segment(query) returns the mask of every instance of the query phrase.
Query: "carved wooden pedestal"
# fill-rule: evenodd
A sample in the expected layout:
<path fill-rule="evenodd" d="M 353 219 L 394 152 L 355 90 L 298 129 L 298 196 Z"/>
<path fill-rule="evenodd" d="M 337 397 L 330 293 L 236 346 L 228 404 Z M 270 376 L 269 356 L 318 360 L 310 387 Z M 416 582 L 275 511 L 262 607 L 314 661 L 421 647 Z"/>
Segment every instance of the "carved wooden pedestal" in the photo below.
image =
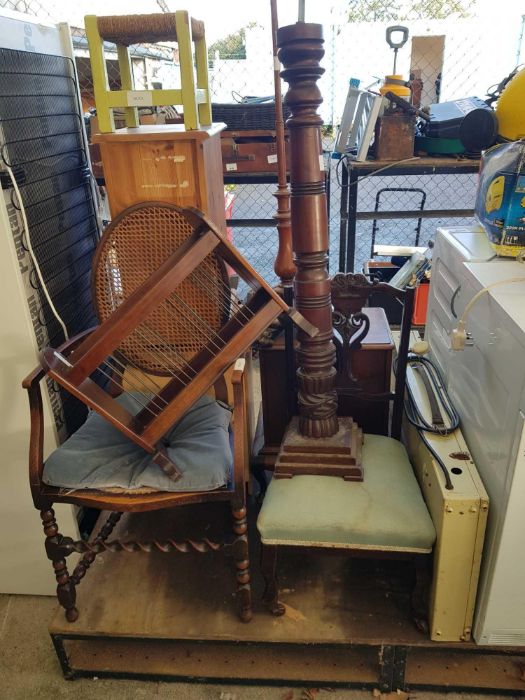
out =
<path fill-rule="evenodd" d="M 343 417 L 339 419 L 339 429 L 336 435 L 325 438 L 318 438 L 313 440 L 300 434 L 298 424 L 298 418 L 294 417 L 288 427 L 275 466 L 275 478 L 288 478 L 300 474 L 321 474 L 327 476 L 340 476 L 349 481 L 363 481 L 363 473 L 361 457 L 363 438 L 363 432 L 350 417 Z"/>
<path fill-rule="evenodd" d="M 365 337 L 351 321 L 354 311 L 344 306 L 334 284 L 338 276 L 332 280 L 332 299 L 334 307 L 335 339 L 338 359 L 335 385 L 338 395 L 338 417 L 352 416 L 365 433 L 387 435 L 389 426 L 389 396 L 391 380 L 392 357 L 394 345 L 385 313 L 382 308 L 356 306 L 360 316 L 366 315 L 371 324 Z M 288 369 L 284 339 L 281 333 L 270 345 L 259 348 L 263 426 L 261 426 L 263 446 L 254 459 L 257 465 L 273 471 L 290 418 L 287 403 L 286 381 Z M 359 344 L 351 342 L 356 333 L 360 335 Z M 366 294 L 357 304 L 366 303 Z M 383 394 L 385 398 L 380 400 L 377 394 Z"/>
<path fill-rule="evenodd" d="M 280 76 L 290 85 L 284 103 L 290 108 L 291 116 L 286 123 L 290 133 L 291 160 L 290 167 L 292 244 L 297 271 L 294 280 L 295 306 L 320 332 L 311 339 L 303 333 L 298 333 L 299 347 L 296 354 L 299 416 L 293 420 L 285 436 L 276 466 L 276 476 L 311 473 L 318 474 L 336 474 L 353 479 L 362 479 L 362 471 L 356 462 L 359 441 L 349 423 L 340 425 L 337 416 L 337 394 L 334 386 L 336 353 L 333 338 L 330 281 L 327 267 L 328 233 L 326 196 L 320 130 L 322 119 L 316 112 L 323 99 L 316 82 L 324 72 L 319 63 L 324 53 L 321 25 L 302 22 L 277 30 L 278 57 L 284 68 Z"/>

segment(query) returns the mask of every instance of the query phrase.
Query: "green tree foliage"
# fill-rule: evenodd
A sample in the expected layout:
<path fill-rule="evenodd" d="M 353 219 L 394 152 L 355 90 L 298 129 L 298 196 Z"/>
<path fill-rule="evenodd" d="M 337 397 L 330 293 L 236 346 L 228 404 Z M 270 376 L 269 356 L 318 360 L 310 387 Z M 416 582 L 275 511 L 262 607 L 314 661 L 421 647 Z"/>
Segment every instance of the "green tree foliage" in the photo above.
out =
<path fill-rule="evenodd" d="M 416 0 L 411 3 L 411 10 L 407 19 L 445 19 L 452 15 L 456 17 L 463 18 L 470 16 L 470 10 L 473 9 L 474 4 L 473 0 Z"/>
<path fill-rule="evenodd" d="M 213 44 L 209 46 L 208 53 L 209 60 L 212 62 L 217 51 L 220 59 L 246 59 L 245 28 L 243 28 L 236 32 L 231 34 L 222 39 L 217 40 Z"/>
<path fill-rule="evenodd" d="M 468 17 L 476 0 L 349 0 L 348 7 L 348 22 L 366 22 L 381 21 L 385 22 L 396 21 L 403 21 L 419 19 L 444 19 L 452 15 L 456 17 Z"/>
<path fill-rule="evenodd" d="M 400 11 L 400 3 L 388 0 L 349 0 L 348 17 L 348 22 L 383 21 L 395 21 L 399 19 Z"/>

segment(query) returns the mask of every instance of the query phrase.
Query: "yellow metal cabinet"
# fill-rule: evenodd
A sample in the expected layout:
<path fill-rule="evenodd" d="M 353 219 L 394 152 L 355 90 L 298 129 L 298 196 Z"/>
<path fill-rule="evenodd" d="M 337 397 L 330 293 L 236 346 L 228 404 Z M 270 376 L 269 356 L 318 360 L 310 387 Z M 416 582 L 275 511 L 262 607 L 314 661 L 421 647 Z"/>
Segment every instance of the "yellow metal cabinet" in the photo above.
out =
<path fill-rule="evenodd" d="M 436 531 L 436 539 L 433 556 L 433 570 L 429 606 L 430 635 L 432 640 L 452 642 L 471 641 L 472 628 L 489 505 L 489 499 L 460 429 L 445 436 L 424 432 L 426 445 L 415 428 L 405 419 L 403 427 L 403 439 Z M 447 488 L 445 476 L 432 451 L 438 455 L 447 469 L 453 489 Z M 411 342 L 412 346 L 421 339 L 417 332 L 412 332 Z M 419 385 L 410 381 L 410 371 L 406 375 L 414 393 Z M 396 347 L 399 342 L 399 332 L 393 332 Z M 418 403 L 423 406 L 426 400 L 422 399 Z"/>
<path fill-rule="evenodd" d="M 489 503 L 488 497 L 459 428 L 448 436 L 425 433 L 430 446 L 440 457 L 449 471 L 453 489 L 447 489 L 444 475 L 438 463 L 413 426 L 406 424 L 405 435 L 408 452 L 436 530 L 437 536 L 435 547 L 429 616 L 431 638 L 436 641 L 470 641 L 472 624 Z"/>

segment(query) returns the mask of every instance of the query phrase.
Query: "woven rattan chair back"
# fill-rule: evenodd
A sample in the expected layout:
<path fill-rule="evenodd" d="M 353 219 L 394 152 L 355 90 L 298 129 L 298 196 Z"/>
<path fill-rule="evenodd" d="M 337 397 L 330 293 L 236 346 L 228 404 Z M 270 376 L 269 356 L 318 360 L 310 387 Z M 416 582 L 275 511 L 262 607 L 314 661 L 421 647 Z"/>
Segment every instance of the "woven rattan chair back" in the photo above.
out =
<path fill-rule="evenodd" d="M 177 294 L 170 295 L 164 305 L 156 307 L 138 330 L 125 339 L 119 349 L 136 367 L 153 374 L 166 375 L 165 366 L 177 366 L 181 354 L 188 358 L 195 354 L 209 341 L 210 331 L 217 333 L 227 320 L 230 310 L 226 293 L 218 297 L 212 290 L 219 288 L 226 292 L 229 285 L 226 267 L 222 259 L 213 251 L 200 264 L 178 287 Z M 146 281 L 161 264 L 193 234 L 195 229 L 175 206 L 156 203 L 147 206 L 143 204 L 126 210 L 125 215 L 117 217 L 107 228 L 99 245 L 93 268 L 93 293 L 96 310 L 101 323 L 108 319 L 118 306 Z"/>

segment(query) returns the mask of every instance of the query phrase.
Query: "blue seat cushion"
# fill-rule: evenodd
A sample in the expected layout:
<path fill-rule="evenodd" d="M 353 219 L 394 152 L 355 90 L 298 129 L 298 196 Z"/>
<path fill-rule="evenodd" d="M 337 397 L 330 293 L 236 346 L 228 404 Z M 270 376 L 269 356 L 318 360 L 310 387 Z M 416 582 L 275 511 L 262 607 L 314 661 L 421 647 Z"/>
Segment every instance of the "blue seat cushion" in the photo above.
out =
<path fill-rule="evenodd" d="M 129 490 L 148 488 L 162 491 L 179 492 L 212 490 L 229 484 L 232 466 L 232 454 L 229 437 L 230 411 L 208 396 L 203 396 L 193 406 L 170 430 L 165 436 L 168 455 L 182 473 L 182 477 L 174 483 L 152 460 L 152 456 L 133 442 L 94 411 L 90 411 L 85 423 L 57 449 L 51 453 L 44 465 L 43 481 L 51 486 L 75 489 L 91 489 L 120 488 Z M 122 394 L 116 400 L 134 415 L 142 409 L 144 400 L 140 403 L 132 392 Z"/>
<path fill-rule="evenodd" d="M 348 482 L 339 477 L 302 475 L 287 479 L 271 479 L 258 519 L 257 525 L 263 544 L 328 547 L 421 553 L 430 552 L 436 537 L 434 526 L 425 504 L 405 448 L 401 442 L 388 437 L 365 434 L 362 455 L 364 471 L 364 482 Z"/>

